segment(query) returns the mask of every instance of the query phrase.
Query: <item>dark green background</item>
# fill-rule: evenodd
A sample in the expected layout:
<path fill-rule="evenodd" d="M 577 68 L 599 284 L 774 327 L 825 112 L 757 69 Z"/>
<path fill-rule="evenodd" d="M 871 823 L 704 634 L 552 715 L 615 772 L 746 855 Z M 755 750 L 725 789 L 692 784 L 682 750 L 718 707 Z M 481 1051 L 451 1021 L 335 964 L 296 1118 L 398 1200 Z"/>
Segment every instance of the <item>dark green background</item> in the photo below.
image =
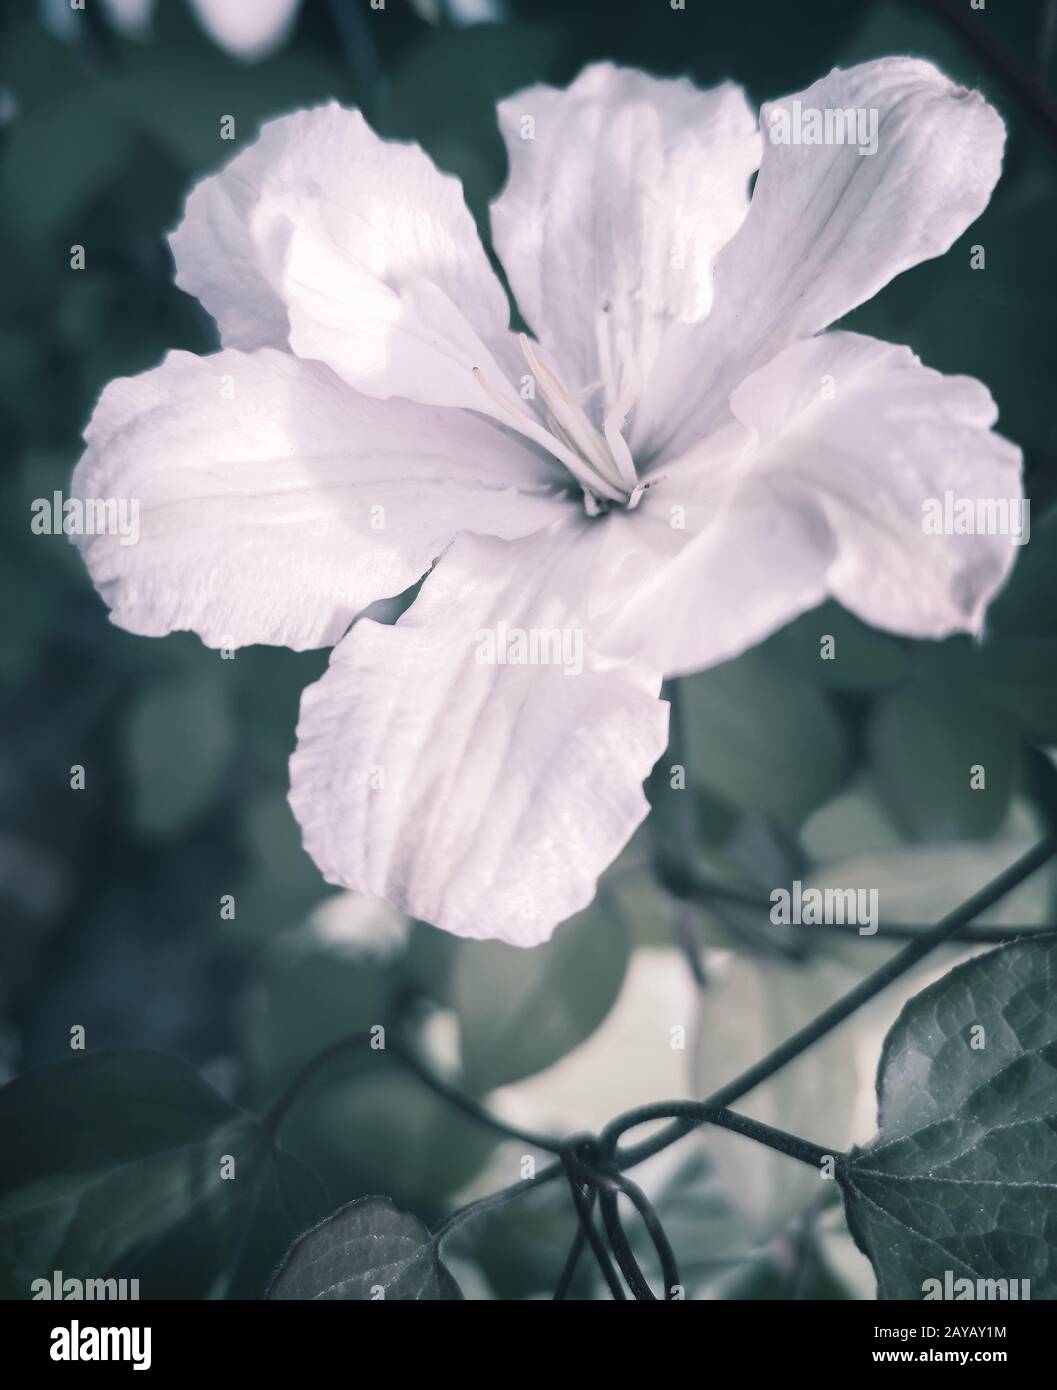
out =
<path fill-rule="evenodd" d="M 70 42 L 51 35 L 28 2 L 0 5 L 0 83 L 15 98 L 0 137 L 0 561 L 3 748 L 0 754 L 0 1064 L 8 1076 L 69 1057 L 69 1028 L 84 1025 L 89 1048 L 142 1047 L 179 1054 L 240 1103 L 262 1103 L 316 1047 L 363 1024 L 453 1002 L 467 1041 L 465 1085 L 480 1091 L 544 1067 L 592 1031 L 617 994 L 629 950 L 672 940 L 672 903 L 657 885 L 676 876 L 687 822 L 658 783 L 658 814 L 611 892 L 537 957 L 461 945 L 417 925 L 410 950 L 384 966 L 297 946 L 293 932 L 328 891 L 304 853 L 284 796 L 300 691 L 323 671 L 327 654 L 253 648 L 224 663 L 186 633 L 152 642 L 113 629 L 72 545 L 30 532 L 30 501 L 67 488 L 82 429 L 105 382 L 155 365 L 169 348 L 213 351 L 216 330 L 197 304 L 174 288 L 166 241 L 191 184 L 253 138 L 262 119 L 331 97 L 361 106 L 381 133 L 418 140 L 442 167 L 460 175 L 479 221 L 504 178 L 505 157 L 494 119 L 495 99 L 534 81 L 566 84 L 588 60 L 607 58 L 708 83 L 732 77 L 758 101 L 802 88 L 832 66 L 905 51 L 927 57 L 995 102 L 1010 129 L 1005 171 L 987 212 L 944 259 L 911 270 L 847 320 L 849 327 L 912 346 L 931 367 L 979 376 L 998 399 L 1001 430 L 1024 449 L 1034 535 L 992 617 L 986 643 L 914 644 L 873 634 L 833 608 L 808 615 L 744 659 L 687 683 L 685 707 L 694 851 L 711 873 L 763 884 L 874 848 L 895 856 L 894 883 L 935 857 L 936 904 L 949 907 L 976 886 L 941 850 L 954 842 L 979 846 L 982 882 L 993 870 L 985 845 L 1057 822 L 1057 775 L 1045 750 L 1057 744 L 1057 178 L 1054 134 L 929 3 L 720 3 L 692 0 L 678 13 L 663 0 L 514 0 L 504 24 L 430 24 L 413 5 L 306 2 L 290 44 L 250 66 L 214 47 L 178 0 L 160 0 L 150 41 L 133 43 L 109 32 L 90 1 Z M 388 1082 L 333 1081 L 304 1106 L 290 1144 L 311 1158 L 336 1200 L 379 1189 L 433 1220 L 495 1145 L 400 1074 Z M 569 1224 L 563 1205 L 544 1202 L 483 1228 L 474 1250 L 496 1293 L 520 1297 L 553 1286 Z M 1026 0 L 994 0 L 973 22 L 1035 71 L 1040 7 Z M 701 939 L 749 953 L 774 951 L 758 921 L 699 912 L 692 925 Z M 525 1008 L 529 1022 L 497 1048 L 475 998 Z M 789 1296 L 793 1287 L 764 1262 L 737 1276 L 751 1296 Z M 796 1290 L 826 1294 L 833 1286 L 805 1256 Z M 841 659 L 831 667 L 817 660 L 820 633 L 837 633 Z M 988 765 L 988 793 L 969 793 L 964 768 Z M 970 272 L 968 246 L 986 245 L 987 271 Z M 219 117 L 236 116 L 236 145 L 219 140 Z M 87 270 L 69 270 L 70 244 L 86 246 Z M 217 903 L 235 893 L 237 921 L 220 922 Z M 71 764 L 86 767 L 86 790 L 69 789 Z M 680 1239 L 695 1242 L 692 1201 Z M 1055 88 L 1053 62 L 1041 62 L 1040 79 Z"/>

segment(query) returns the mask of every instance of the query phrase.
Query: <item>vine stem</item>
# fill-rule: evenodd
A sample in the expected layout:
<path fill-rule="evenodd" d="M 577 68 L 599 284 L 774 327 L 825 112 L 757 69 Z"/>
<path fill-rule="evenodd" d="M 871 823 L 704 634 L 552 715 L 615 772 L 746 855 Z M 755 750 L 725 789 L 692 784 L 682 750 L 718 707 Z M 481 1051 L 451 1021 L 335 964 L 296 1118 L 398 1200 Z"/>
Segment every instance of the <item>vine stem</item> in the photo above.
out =
<path fill-rule="evenodd" d="M 385 1047 L 374 1050 L 394 1055 L 427 1086 L 457 1109 L 476 1121 L 507 1137 L 533 1147 L 556 1154 L 561 1150 L 562 1140 L 512 1125 L 499 1119 L 469 1096 L 434 1073 L 411 1048 L 398 1038 L 386 1035 Z M 263 1118 L 264 1129 L 274 1138 L 290 1110 L 310 1082 L 332 1061 L 342 1055 L 362 1050 L 372 1044 L 372 1033 L 368 1031 L 342 1037 L 317 1054 L 301 1068 L 282 1095 Z"/>
<path fill-rule="evenodd" d="M 726 1108 L 704 1102 L 682 1101 L 666 1101 L 646 1105 L 616 1118 L 602 1132 L 600 1140 L 603 1151 L 612 1150 L 623 1133 L 642 1124 L 661 1119 L 676 1119 L 692 1128 L 712 1124 L 753 1139 L 770 1148 L 816 1168 L 828 1159 L 840 1160 L 845 1157 L 839 1149 L 819 1145 Z"/>
<path fill-rule="evenodd" d="M 431 1237 L 434 1248 L 438 1248 L 444 1239 L 468 1221 L 491 1210 L 497 1209 L 524 1195 L 529 1191 L 549 1183 L 561 1176 L 564 1170 L 560 1162 L 552 1163 L 532 1178 L 521 1180 L 485 1197 L 469 1203 L 452 1213 L 436 1228 Z"/>
<path fill-rule="evenodd" d="M 712 1111 L 742 1097 L 800 1055 L 942 943 L 952 937 L 974 917 L 994 904 L 1057 854 L 1057 835 L 1044 839 L 930 930 L 919 936 L 819 1016 L 760 1061 L 703 1102 L 685 1104 Z M 620 1134 L 649 1117 L 641 1111 L 632 1114 L 611 1122 L 606 1131 L 614 1165 L 621 1169 L 634 1166 L 670 1145 L 697 1127 L 700 1121 L 685 1112 L 653 1139 L 621 1152 L 617 1146 Z M 562 1276 L 563 1289 L 570 1284 L 583 1249 L 583 1232 L 580 1228 L 570 1250 Z M 608 1203 L 609 1225 L 618 1220 L 614 1199 L 603 1194 L 603 1211 Z M 558 1164 L 538 1175 L 536 1182 L 547 1182 L 561 1170 Z"/>
<path fill-rule="evenodd" d="M 966 945 L 1003 945 L 1036 933 L 1042 934 L 1055 930 L 1053 923 L 999 926 L 967 926 L 954 933 L 951 938 L 953 942 Z M 930 928 L 922 924 L 896 923 L 882 924 L 878 926 L 875 936 L 880 939 L 897 940 L 914 940 Z"/>
<path fill-rule="evenodd" d="M 1057 834 L 1045 838 L 931 929 L 913 940 L 775 1050 L 701 1102 L 708 1107 L 725 1107 L 747 1094 L 835 1028 L 958 931 L 1057 855 Z M 631 1167 L 665 1148 L 697 1126 L 690 1120 L 679 1118 L 653 1138 L 616 1155 L 619 1168 Z"/>
<path fill-rule="evenodd" d="M 541 1172 L 454 1212 L 432 1235 L 433 1247 L 476 1215 L 495 1209 L 566 1174 L 572 1183 L 583 1181 L 598 1188 L 604 1224 L 626 1279 L 638 1298 L 654 1298 L 638 1267 L 620 1224 L 616 1203 L 620 1191 L 632 1201 L 645 1223 L 668 1276 L 675 1262 L 659 1222 L 641 1191 L 621 1175 L 625 1169 L 639 1164 L 703 1124 L 715 1124 L 751 1138 L 800 1161 L 818 1167 L 826 1157 L 842 1163 L 846 1156 L 729 1110 L 729 1104 L 747 1094 L 847 1019 L 850 1015 L 1057 855 L 1057 836 L 1051 834 L 928 931 L 924 932 L 784 1043 L 704 1101 L 660 1102 L 629 1111 L 611 1121 L 585 1160 L 570 1162 L 570 1142 L 505 1123 L 427 1067 L 413 1050 L 398 1038 L 387 1038 L 384 1050 L 396 1056 L 427 1086 L 467 1116 L 507 1137 L 560 1157 Z M 338 1039 L 305 1064 L 261 1121 L 273 1140 L 293 1105 L 316 1076 L 336 1057 L 371 1045 L 373 1034 L 369 1030 Z M 581 1224 L 561 1278 L 562 1293 L 569 1287 L 582 1248 L 592 1234 L 590 1207 L 577 1203 Z M 619 1139 L 629 1130 L 659 1118 L 673 1121 L 652 1139 L 626 1149 L 619 1148 Z"/>

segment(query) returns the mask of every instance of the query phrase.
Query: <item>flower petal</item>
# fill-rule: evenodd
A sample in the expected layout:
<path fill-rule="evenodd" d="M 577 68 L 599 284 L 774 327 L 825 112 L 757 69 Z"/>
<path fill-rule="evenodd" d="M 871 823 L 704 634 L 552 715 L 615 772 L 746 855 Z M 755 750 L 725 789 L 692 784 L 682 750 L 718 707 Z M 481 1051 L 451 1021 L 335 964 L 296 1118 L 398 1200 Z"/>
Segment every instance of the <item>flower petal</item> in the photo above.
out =
<path fill-rule="evenodd" d="M 939 638 L 961 631 L 980 633 L 987 605 L 1008 576 L 1017 550 L 1010 534 L 935 534 L 926 526 L 926 515 L 950 493 L 955 498 L 1004 500 L 1018 504 L 1022 498 L 1020 450 L 993 430 L 998 411 L 986 387 L 969 376 L 946 376 L 923 365 L 911 350 L 852 333 L 834 332 L 791 346 L 739 387 L 731 401 L 734 414 L 759 434 L 759 452 L 753 467 L 761 474 L 791 480 L 816 497 L 836 540 L 836 558 L 828 573 L 829 593 L 867 622 L 908 636 Z"/>
<path fill-rule="evenodd" d="M 155 6 L 155 0 L 103 0 L 103 6 L 108 22 L 122 33 L 132 38 L 143 39 L 149 34 Z"/>
<path fill-rule="evenodd" d="M 345 210 L 335 221 L 329 207 L 304 208 L 299 214 L 297 225 L 290 230 L 279 288 L 288 313 L 290 347 L 299 357 L 322 360 L 355 389 L 377 398 L 401 397 L 426 404 L 474 409 L 508 424 L 518 425 L 526 407 L 511 384 L 510 369 L 527 371 L 514 337 L 504 325 L 494 324 L 482 335 L 474 325 L 463 304 L 427 275 L 391 276 L 382 266 L 366 263 L 358 249 L 350 252 L 346 232 L 350 218 Z"/>
<path fill-rule="evenodd" d="M 577 524 L 511 544 L 464 535 L 451 547 L 405 615 L 391 628 L 362 619 L 334 651 L 328 671 L 303 697 L 297 747 L 291 762 L 291 803 L 302 828 L 306 847 L 328 880 L 376 896 L 458 935 L 533 946 L 592 899 L 598 876 L 624 845 L 649 809 L 640 785 L 666 744 L 667 705 L 656 699 L 660 681 L 635 667 L 601 669 L 591 656 L 582 580 L 596 562 L 601 528 Z M 499 626 L 508 633 L 566 642 L 567 665 L 488 663 L 488 642 L 510 655 Z M 582 640 L 580 672 L 574 650 Z"/>
<path fill-rule="evenodd" d="M 589 66 L 566 91 L 536 85 L 501 102 L 498 114 L 510 157 L 510 181 L 492 208 L 493 236 L 521 310 L 570 383 L 581 387 L 602 381 L 609 402 L 620 393 L 620 365 L 640 381 L 651 364 L 662 323 L 674 318 L 693 323 L 709 313 L 713 257 L 740 225 L 748 206 L 748 182 L 759 161 L 760 140 L 755 117 L 739 87 L 729 83 L 701 92 L 685 79 L 662 80 L 606 63 Z"/>
<path fill-rule="evenodd" d="M 984 209 L 1001 169 L 1004 129 L 1001 119 L 979 94 L 954 85 L 927 61 L 892 58 L 832 72 L 804 92 L 763 107 L 760 125 L 768 135 L 749 213 L 715 264 L 715 305 L 707 321 L 695 327 L 675 326 L 668 333 L 634 423 L 633 448 L 644 454 L 683 450 L 721 419 L 731 393 L 744 376 L 790 342 L 814 334 L 871 297 L 901 271 L 945 252 Z M 774 143 L 782 134 L 807 133 L 806 112 L 861 114 L 868 143 L 872 112 L 877 116 L 875 153 L 861 153 L 858 143 Z"/>
<path fill-rule="evenodd" d="M 177 284 L 198 298 L 217 321 L 226 347 L 291 346 L 298 355 L 326 360 L 344 379 L 366 394 L 382 397 L 399 395 L 429 404 L 466 405 L 492 413 L 490 399 L 472 375 L 473 366 L 500 378 L 488 340 L 502 353 L 509 350 L 507 299 L 487 260 L 457 179 L 441 174 L 418 146 L 379 139 L 358 112 L 331 105 L 286 116 L 265 126 L 258 141 L 192 190 L 183 220 L 170 239 L 177 266 Z"/>
<path fill-rule="evenodd" d="M 696 535 L 687 530 L 682 548 L 642 584 L 602 638 L 605 649 L 617 655 L 635 653 L 641 660 L 671 676 L 687 674 L 732 659 L 826 597 L 826 573 L 835 553 L 833 538 L 814 500 L 776 476 L 748 477 Z M 656 507 L 670 497 L 682 497 L 657 488 Z M 686 509 L 691 517 L 696 509 L 691 500 Z"/>
<path fill-rule="evenodd" d="M 292 30 L 301 0 L 191 0 L 192 6 L 202 26 L 214 41 L 233 55 L 245 61 L 253 61 L 262 58 L 282 45 Z"/>
<path fill-rule="evenodd" d="M 980 632 L 986 606 L 1009 573 L 1016 550 L 1008 535 L 928 534 L 925 507 L 946 497 L 1020 499 L 1020 451 L 992 430 L 997 411 L 985 387 L 968 377 L 946 376 L 922 366 L 910 350 L 849 333 L 830 332 L 787 348 L 744 382 L 732 396 L 731 410 L 750 442 L 723 502 L 676 556 L 636 593 L 605 639 L 608 650 L 631 651 L 671 675 L 697 670 L 737 655 L 789 620 L 830 596 L 871 624 L 906 635 L 939 638 L 958 631 Z M 677 468 L 667 486 L 659 482 L 649 502 L 657 509 L 679 499 Z"/>
<path fill-rule="evenodd" d="M 131 500 L 139 507 L 139 539 L 130 545 L 114 532 L 75 538 L 117 625 L 144 636 L 191 628 L 210 646 L 268 642 L 300 649 L 334 643 L 365 605 L 412 585 L 461 528 L 512 537 L 528 533 L 562 516 L 562 505 L 546 489 L 553 466 L 517 438 L 472 415 L 358 396 L 324 366 L 264 348 L 253 355 L 229 350 L 207 359 L 175 351 L 155 370 L 108 385 L 85 433 L 87 447 L 73 478 L 74 497 Z"/>

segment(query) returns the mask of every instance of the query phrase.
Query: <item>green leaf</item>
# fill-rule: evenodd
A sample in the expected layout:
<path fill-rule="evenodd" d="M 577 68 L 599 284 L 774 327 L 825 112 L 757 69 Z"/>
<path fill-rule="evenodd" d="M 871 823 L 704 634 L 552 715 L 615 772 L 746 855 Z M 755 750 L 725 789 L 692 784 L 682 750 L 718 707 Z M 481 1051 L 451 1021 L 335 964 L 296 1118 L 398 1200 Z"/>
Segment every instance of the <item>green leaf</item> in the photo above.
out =
<path fill-rule="evenodd" d="M 497 1145 L 496 1132 L 461 1114 L 383 1051 L 373 1051 L 361 1072 L 350 1077 L 337 1060 L 296 1106 L 283 1128 L 284 1145 L 319 1174 L 337 1203 L 385 1187 L 397 1203 L 424 1212 L 439 1211 L 478 1174 Z"/>
<path fill-rule="evenodd" d="M 1000 727 L 1012 720 L 1028 740 L 1043 744 L 1057 740 L 1057 631 L 1053 630 L 1055 606 L 1051 598 L 1057 586 L 1057 524 L 1043 522 L 1020 557 L 1011 582 L 988 611 L 988 634 L 982 642 L 960 635 L 938 643 L 917 645 L 914 650 L 914 666 L 926 680 L 949 691 L 970 692 L 972 698 L 997 709 Z"/>
<path fill-rule="evenodd" d="M 284 1145 L 323 1179 L 336 1204 L 384 1187 L 397 1202 L 423 1212 L 439 1207 L 450 1193 L 464 1185 L 482 1165 L 496 1143 L 494 1132 L 454 1111 L 393 1055 L 364 1043 L 338 1052 L 302 1092 L 282 1128 Z M 280 934 L 264 953 L 262 978 L 251 996 L 242 1039 L 251 1097 L 259 1103 L 272 1102 L 305 1063 L 339 1039 L 395 1023 L 416 976 L 409 970 L 405 953 L 410 924 L 404 916 L 381 901 L 343 892 L 327 899 L 298 930 Z"/>
<path fill-rule="evenodd" d="M 381 901 L 345 893 L 328 899 L 302 928 L 275 938 L 265 952 L 262 977 L 249 1003 L 244 1039 L 252 1096 L 273 1099 L 308 1061 L 337 1039 L 386 1023 L 399 981 L 394 959 L 399 953 L 399 932 L 406 929 L 406 918 Z M 346 931 L 346 938 L 325 934 Z M 391 933 L 392 946 L 387 946 L 385 933 Z"/>
<path fill-rule="evenodd" d="M 882 699 L 874 709 L 868 735 L 873 778 L 881 802 L 898 826 L 911 838 L 930 840 L 985 839 L 996 831 L 1005 817 L 1019 773 L 1019 740 L 1014 729 L 997 712 L 975 702 L 966 689 L 955 702 L 947 689 L 908 686 Z M 982 775 L 973 769 L 982 769 L 983 786 L 972 786 Z"/>
<path fill-rule="evenodd" d="M 1057 588 L 1057 507 L 1052 507 L 1041 517 L 1032 516 L 1032 532 L 1030 541 L 1021 551 L 1009 583 L 997 597 L 988 614 L 988 626 L 999 634 L 1057 638 L 1057 606 L 1052 601 Z M 984 653 L 991 646 L 989 642 L 984 645 Z"/>
<path fill-rule="evenodd" d="M 597 898 L 591 907 L 558 928 L 550 941 L 529 951 L 494 942 L 476 943 L 460 953 L 454 972 L 454 1003 L 460 1026 L 464 1086 L 475 1091 L 487 1091 L 541 1071 L 584 1041 L 606 1017 L 620 990 L 629 960 L 629 935 L 625 922 L 605 899 Z"/>
<path fill-rule="evenodd" d="M 678 1253 L 679 1271 L 689 1299 L 702 1298 L 707 1285 L 731 1276 L 754 1257 L 753 1233 L 743 1211 L 733 1202 L 710 1157 L 700 1145 L 684 1147 L 675 1167 L 659 1180 L 651 1199 L 673 1249 Z M 636 1255 L 655 1288 L 663 1287 L 660 1267 L 648 1233 L 639 1222 L 628 1232 Z"/>
<path fill-rule="evenodd" d="M 131 711 L 128 729 L 128 760 L 134 824 L 149 834 L 162 836 L 178 834 L 211 806 L 220 789 L 233 748 L 234 736 L 228 696 L 221 682 L 208 677 L 195 677 L 147 688 Z"/>
<path fill-rule="evenodd" d="M 578 1222 L 565 1184 L 547 1184 L 515 1200 L 480 1213 L 471 1224 L 451 1236 L 451 1254 L 457 1252 L 460 1260 L 471 1260 L 486 1280 L 496 1302 L 549 1298 L 561 1277 Z M 584 1259 L 578 1265 L 570 1294 L 573 1299 L 590 1298 L 598 1272 L 593 1260 Z"/>
<path fill-rule="evenodd" d="M 905 676 L 908 662 L 905 642 L 866 625 L 835 602 L 828 602 L 788 624 L 767 641 L 763 649 L 815 683 L 834 689 L 866 691 L 892 684 Z"/>
<path fill-rule="evenodd" d="M 978 1298 L 977 1280 L 1029 1280 L 1032 1299 L 1057 1297 L 1057 1020 L 1052 1004 L 1057 981 L 1057 935 L 1016 943 L 961 964 L 907 1004 L 886 1039 L 878 1074 L 879 1134 L 867 1149 L 852 1151 L 840 1178 L 850 1230 L 875 1267 L 881 1299 L 920 1299 L 929 1280 L 969 1279 Z"/>
<path fill-rule="evenodd" d="M 833 794 L 842 782 L 849 762 L 844 730 L 825 694 L 806 678 L 793 674 L 769 654 L 757 650 L 713 670 L 682 680 L 688 779 L 742 810 L 771 816 L 785 826 L 795 828 L 807 814 Z"/>
<path fill-rule="evenodd" d="M 414 1216 L 398 1211 L 386 1197 L 368 1197 L 346 1205 L 302 1237 L 289 1252 L 266 1296 L 274 1300 L 420 1301 L 449 1301 L 463 1298 L 457 1284 L 442 1262 L 426 1228 Z"/>
<path fill-rule="evenodd" d="M 901 848 L 905 842 L 878 800 L 875 788 L 864 778 L 856 778 L 810 816 L 801 831 L 800 842 L 804 852 L 811 860 L 831 861 L 862 853 L 869 854 Z"/>
<path fill-rule="evenodd" d="M 552 1066 L 505 1089 L 503 1107 L 530 1129 L 553 1133 L 598 1132 L 617 1114 L 664 1097 L 688 1094 L 687 1037 L 694 1031 L 699 993 L 683 951 L 672 946 L 639 946 L 634 950 L 619 996 L 599 1028 L 585 1042 Z M 499 1187 L 517 1177 L 509 1146 L 501 1148 L 492 1167 Z"/>
<path fill-rule="evenodd" d="M 309 1171 L 273 1145 L 259 1120 L 223 1099 L 187 1063 L 162 1054 L 139 1051 L 111 1051 L 88 1054 L 17 1078 L 0 1091 L 0 1243 L 7 1252 L 0 1278 L 0 1297 L 29 1298 L 32 1281 L 59 1271 L 69 1278 L 139 1278 L 141 1298 L 259 1297 L 279 1255 L 324 1210 L 322 1192 Z"/>
<path fill-rule="evenodd" d="M 657 808 L 599 880 L 598 888 L 599 906 L 613 911 L 626 925 L 633 950 L 639 947 L 667 948 L 678 942 L 677 920 L 681 915 L 693 938 L 701 946 L 729 947 L 730 937 L 705 908 L 695 902 L 675 897 L 665 882 L 666 873 L 677 877 L 680 885 L 686 882 L 682 840 L 688 838 L 681 826 L 674 825 L 672 801 L 693 794 L 685 789 L 657 797 Z M 738 864 L 707 846 L 692 844 L 687 849 L 694 871 L 736 885 L 744 873 Z M 758 886 L 750 881 L 748 889 Z"/>
<path fill-rule="evenodd" d="M 713 1093 L 805 1025 L 851 986 L 856 977 L 842 963 L 817 960 L 799 964 L 733 955 L 715 964 L 703 993 L 692 1067 L 692 1094 L 703 1097 Z M 861 1081 L 856 1053 L 846 1035 L 832 1034 L 751 1093 L 738 1107 L 755 1119 L 798 1134 L 809 1124 L 810 1137 L 838 1152 L 853 1138 L 854 1105 Z M 819 1173 L 751 1140 L 716 1127 L 704 1127 L 700 1142 L 713 1162 L 716 1181 L 733 1209 L 742 1214 L 744 1250 L 771 1239 L 820 1196 Z"/>
<path fill-rule="evenodd" d="M 818 1243 L 808 1235 L 794 1233 L 769 1246 L 754 1250 L 743 1262 L 726 1270 L 693 1293 L 696 1299 L 736 1301 L 787 1301 L 791 1300 L 834 1301 L 847 1300 L 855 1296 L 837 1270 L 832 1267 Z"/>

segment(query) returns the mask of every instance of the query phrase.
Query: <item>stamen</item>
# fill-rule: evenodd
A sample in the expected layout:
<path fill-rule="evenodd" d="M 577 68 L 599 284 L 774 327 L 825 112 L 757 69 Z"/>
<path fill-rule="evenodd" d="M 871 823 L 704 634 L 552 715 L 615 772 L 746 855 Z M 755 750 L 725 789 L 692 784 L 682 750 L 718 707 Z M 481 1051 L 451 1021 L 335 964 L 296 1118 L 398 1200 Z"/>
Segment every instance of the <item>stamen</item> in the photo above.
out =
<path fill-rule="evenodd" d="M 524 355 L 537 380 L 541 391 L 552 413 L 573 445 L 593 467 L 613 484 L 619 486 L 621 479 L 599 437 L 582 409 L 573 399 L 553 369 L 543 361 L 525 335 L 521 334 L 519 338 Z"/>
<path fill-rule="evenodd" d="M 476 366 L 472 369 L 475 379 L 495 405 L 507 416 L 518 430 L 542 444 L 568 469 L 584 490 L 585 508 L 592 517 L 605 509 L 604 503 L 616 503 L 633 508 L 640 501 L 644 487 L 639 483 L 631 451 L 623 434 L 624 422 L 637 394 L 629 374 L 625 373 L 619 393 L 612 399 L 612 340 L 606 324 L 598 322 L 599 356 L 603 379 L 573 394 L 538 348 L 525 334 L 518 334 L 522 351 L 546 406 L 546 429 L 504 380 L 498 386 Z M 580 403 L 601 387 L 608 403 L 603 416 L 602 433 L 596 428 Z M 620 360 L 628 360 L 627 352 L 621 351 Z"/>
<path fill-rule="evenodd" d="M 620 488 L 596 472 L 590 462 L 548 431 L 529 413 L 499 393 L 481 370 L 474 365 L 472 372 L 475 379 L 494 403 L 517 422 L 515 428 L 537 442 L 561 461 L 583 487 L 611 501 L 623 503 L 626 495 Z"/>
<path fill-rule="evenodd" d="M 567 447 L 575 451 L 576 446 L 551 411 L 547 411 L 546 420 L 548 429 Z"/>
<path fill-rule="evenodd" d="M 504 397 L 481 371 L 479 367 L 475 366 L 471 369 L 473 375 L 479 384 L 499 407 L 508 413 L 520 415 L 529 422 L 533 422 L 533 417 L 529 411 L 510 397 Z"/>
<path fill-rule="evenodd" d="M 610 337 L 610 319 L 611 307 L 609 301 L 605 301 L 595 319 L 596 346 L 602 374 L 602 382 L 605 397 L 609 400 L 615 393 L 614 384 L 615 378 Z"/>
<path fill-rule="evenodd" d="M 604 435 L 613 461 L 624 484 L 633 491 L 636 486 L 638 479 L 630 449 L 622 433 L 627 414 L 634 401 L 636 391 L 626 382 L 620 397 L 606 410 L 603 420 Z"/>

